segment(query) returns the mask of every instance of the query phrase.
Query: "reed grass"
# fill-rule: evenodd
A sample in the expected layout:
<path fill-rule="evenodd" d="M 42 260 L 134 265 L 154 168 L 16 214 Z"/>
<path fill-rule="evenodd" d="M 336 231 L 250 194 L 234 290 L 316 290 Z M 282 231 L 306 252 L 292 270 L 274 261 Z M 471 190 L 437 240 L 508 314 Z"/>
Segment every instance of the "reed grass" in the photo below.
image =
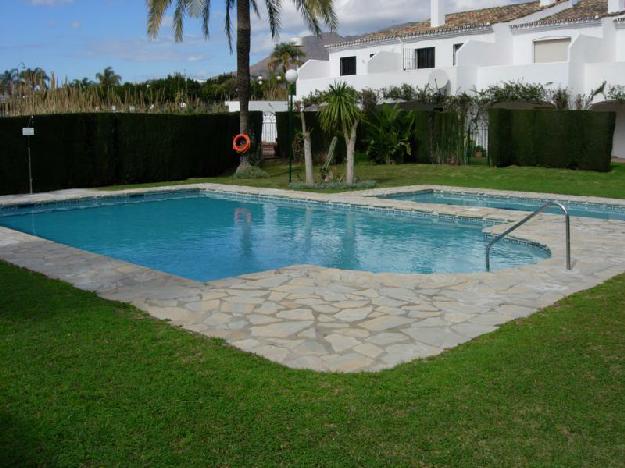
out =
<path fill-rule="evenodd" d="M 225 112 L 226 108 L 222 103 L 206 102 L 198 98 L 189 96 L 184 92 L 179 92 L 174 101 L 165 99 L 162 92 L 150 90 L 146 92 L 141 90 L 135 91 L 125 89 L 103 88 L 99 86 L 78 87 L 66 85 L 59 87 L 53 85 L 48 88 L 40 85 L 18 86 L 11 94 L 0 101 L 0 116 L 8 117 L 31 115 L 106 112 L 174 113 L 208 113 Z"/>

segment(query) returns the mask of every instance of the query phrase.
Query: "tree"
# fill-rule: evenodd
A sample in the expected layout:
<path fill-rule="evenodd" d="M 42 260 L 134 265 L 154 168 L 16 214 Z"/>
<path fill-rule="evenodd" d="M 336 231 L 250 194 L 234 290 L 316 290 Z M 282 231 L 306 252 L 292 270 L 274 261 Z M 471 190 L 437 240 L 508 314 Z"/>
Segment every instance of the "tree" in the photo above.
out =
<path fill-rule="evenodd" d="M 104 69 L 103 72 L 95 74 L 100 86 L 104 88 L 111 88 L 120 85 L 122 77 L 114 72 L 113 68 L 109 66 Z"/>
<path fill-rule="evenodd" d="M 283 75 L 293 66 L 297 67 L 303 63 L 303 60 L 306 56 L 305 52 L 299 47 L 291 43 L 280 43 L 275 45 L 273 52 L 272 52 L 268 66 L 273 72 L 281 71 Z"/>
<path fill-rule="evenodd" d="M 19 81 L 19 74 L 18 69 L 14 68 L 14 69 L 5 70 L 0 76 L 0 94 L 5 94 L 12 95 L 15 86 Z"/>
<path fill-rule="evenodd" d="M 358 92 L 352 87 L 343 82 L 339 82 L 329 86 L 329 90 L 325 94 L 325 105 L 322 106 L 320 113 L 320 122 L 324 130 L 328 132 L 333 132 L 337 129 L 342 132 L 344 138 L 346 143 L 346 181 L 347 185 L 353 185 L 354 181 L 354 170 L 355 148 L 357 132 L 361 116 L 361 112 L 358 106 Z"/>
<path fill-rule="evenodd" d="M 68 83 L 68 86 L 75 88 L 88 88 L 95 85 L 96 84 L 89 79 L 90 78 L 85 77 L 81 79 L 75 79 Z"/>
<path fill-rule="evenodd" d="M 237 67 L 237 83 L 240 105 L 240 133 L 249 133 L 250 69 L 251 27 L 250 8 L 259 16 L 257 0 L 225 0 L 225 29 L 232 52 L 232 11 L 236 6 L 236 45 Z M 174 18 L 173 24 L 176 41 L 182 41 L 185 16 L 201 17 L 204 37 L 208 39 L 211 0 L 148 0 L 148 34 L 152 37 L 156 37 L 167 10 L 175 3 Z M 308 25 L 309 29 L 318 35 L 321 31 L 320 21 L 322 21 L 334 31 L 337 21 L 333 6 L 333 0 L 292 0 Z M 272 38 L 278 35 L 280 23 L 281 0 L 264 0 L 267 12 Z M 247 158 L 242 157 L 239 169 L 249 165 Z"/>
<path fill-rule="evenodd" d="M 19 77 L 26 88 L 32 91 L 35 91 L 39 89 L 47 89 L 50 79 L 47 73 L 42 69 L 42 68 L 38 67 L 33 69 L 29 68 L 24 69 L 19 73 Z"/>

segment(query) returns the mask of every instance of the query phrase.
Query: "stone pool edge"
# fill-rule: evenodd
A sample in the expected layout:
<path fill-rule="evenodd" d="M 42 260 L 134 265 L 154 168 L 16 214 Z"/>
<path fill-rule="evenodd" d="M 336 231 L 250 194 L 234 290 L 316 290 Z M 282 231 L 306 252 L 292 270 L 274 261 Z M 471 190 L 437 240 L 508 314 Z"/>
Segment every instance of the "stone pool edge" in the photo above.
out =
<path fill-rule="evenodd" d="M 170 320 L 176 325 L 209 336 L 221 337 L 240 349 L 257 354 L 290 367 L 343 372 L 374 371 L 393 367 L 402 362 L 434 355 L 496 328 L 499 324 L 528 315 L 574 292 L 591 287 L 625 271 L 625 255 L 614 251 L 625 234 L 625 223 L 576 219 L 573 228 L 574 271 L 566 272 L 563 267 L 562 231 L 561 220 L 551 215 L 543 215 L 520 232 L 519 237 L 549 247 L 553 257 L 537 264 L 491 274 L 482 273 L 418 275 L 386 274 L 338 270 L 313 266 L 296 266 L 207 283 L 195 282 L 76 249 L 4 228 L 0 228 L 0 258 L 97 293 L 103 297 L 132 303 L 157 318 Z M 472 208 L 430 205 L 365 197 L 363 192 L 324 194 L 212 184 L 195 184 L 191 186 L 175 186 L 106 192 L 91 190 L 74 191 L 28 197 L 1 197 L 0 206 L 91 197 L 118 197 L 126 194 L 167 192 L 195 189 L 376 207 L 491 220 L 501 222 L 514 222 L 521 215 L 490 208 Z M 492 230 L 501 230 L 505 225 L 496 225 Z"/>

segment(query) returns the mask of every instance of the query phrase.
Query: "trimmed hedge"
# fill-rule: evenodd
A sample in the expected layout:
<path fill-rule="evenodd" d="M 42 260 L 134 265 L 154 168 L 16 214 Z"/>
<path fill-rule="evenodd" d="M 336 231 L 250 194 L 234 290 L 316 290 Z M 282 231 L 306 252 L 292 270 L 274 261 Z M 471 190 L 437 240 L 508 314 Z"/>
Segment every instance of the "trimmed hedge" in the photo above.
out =
<path fill-rule="evenodd" d="M 433 162 L 432 147 L 447 148 L 450 144 L 450 139 L 447 129 L 450 121 L 457 122 L 457 117 L 455 113 L 446 113 L 423 110 L 405 110 L 414 114 L 416 120 L 412 146 L 412 156 L 406 161 L 428 164 Z M 318 159 L 320 155 L 326 155 L 333 136 L 322 131 L 317 111 L 306 111 L 305 115 L 308 128 L 312 129 L 311 140 L 313 157 Z M 288 145 L 282 143 L 288 141 L 288 112 L 277 112 L 276 119 L 278 142 L 278 156 L 284 159 L 288 159 Z M 335 157 L 337 161 L 342 161 L 345 156 L 345 145 L 343 137 L 337 133 L 339 139 L 336 150 Z M 365 138 L 364 125 L 360 124 L 356 148 L 364 151 L 366 146 L 364 142 Z M 301 122 L 299 113 L 294 112 L 293 117 L 293 129 L 295 134 L 301 131 Z M 453 145 L 457 145 L 454 140 Z"/>
<path fill-rule="evenodd" d="M 615 114 L 610 112 L 538 110 L 516 110 L 492 109 L 489 113 L 489 151 L 491 164 L 501 167 L 513 165 L 524 166 L 538 166 L 600 171 L 605 172 L 610 171 L 613 136 L 615 125 Z"/>
<path fill-rule="evenodd" d="M 31 141 L 33 180 L 35 191 L 46 191 L 76 187 L 94 187 L 118 184 L 141 183 L 184 179 L 194 177 L 214 177 L 238 166 L 238 159 L 231 148 L 232 137 L 239 131 L 239 114 L 115 114 L 97 113 L 93 114 L 60 114 L 35 116 L 35 134 Z M 21 128 L 27 125 L 28 117 L 0 118 L 0 195 L 28 192 L 28 175 L 25 137 L 21 136 Z M 262 112 L 251 112 L 251 126 L 256 136 L 262 133 Z"/>

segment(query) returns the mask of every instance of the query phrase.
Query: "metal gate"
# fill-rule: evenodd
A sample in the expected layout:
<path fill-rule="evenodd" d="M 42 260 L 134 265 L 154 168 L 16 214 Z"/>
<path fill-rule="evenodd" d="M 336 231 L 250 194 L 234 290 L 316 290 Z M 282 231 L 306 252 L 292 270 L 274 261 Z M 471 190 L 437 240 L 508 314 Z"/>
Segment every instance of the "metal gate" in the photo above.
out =
<path fill-rule="evenodd" d="M 277 139 L 277 133 L 276 114 L 272 112 L 263 112 L 262 140 L 263 143 L 276 143 Z"/>

